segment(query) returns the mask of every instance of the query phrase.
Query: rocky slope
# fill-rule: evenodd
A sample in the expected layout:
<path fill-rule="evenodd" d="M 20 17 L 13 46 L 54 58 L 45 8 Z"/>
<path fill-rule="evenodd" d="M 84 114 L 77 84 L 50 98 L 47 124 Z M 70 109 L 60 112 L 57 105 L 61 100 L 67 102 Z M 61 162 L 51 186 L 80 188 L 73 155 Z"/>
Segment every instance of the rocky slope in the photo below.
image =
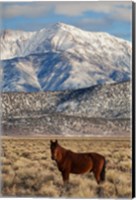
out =
<path fill-rule="evenodd" d="M 2 91 L 2 119 L 3 133 L 11 135 L 41 135 L 55 134 L 64 135 L 110 135 L 114 136 L 121 135 L 130 135 L 130 102 L 131 58 L 132 48 L 130 42 L 118 38 L 105 33 L 87 32 L 66 24 L 58 23 L 48 28 L 35 32 L 30 32 L 6 30 L 1 34 L 0 38 L 1 58 L 0 75 L 2 82 L 0 90 Z"/>
<path fill-rule="evenodd" d="M 124 82 L 126 83 L 104 85 L 94 86 L 89 88 L 72 91 L 49 92 L 27 93 L 2 93 L 2 104 L 3 116 L 2 120 L 3 128 L 5 134 L 28 134 L 26 135 L 41 134 L 45 135 L 49 134 L 72 135 L 116 135 L 125 135 L 130 134 L 130 90 L 130 82 Z"/>

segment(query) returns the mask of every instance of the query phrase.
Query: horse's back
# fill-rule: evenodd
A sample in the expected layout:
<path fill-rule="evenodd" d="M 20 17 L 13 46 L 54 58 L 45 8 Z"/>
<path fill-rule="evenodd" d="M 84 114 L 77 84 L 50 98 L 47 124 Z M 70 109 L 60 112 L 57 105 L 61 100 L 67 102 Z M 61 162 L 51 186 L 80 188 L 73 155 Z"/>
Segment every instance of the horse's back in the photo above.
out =
<path fill-rule="evenodd" d="M 92 157 L 95 157 L 99 159 L 104 159 L 104 156 L 98 153 L 94 152 L 89 152 L 88 155 Z"/>

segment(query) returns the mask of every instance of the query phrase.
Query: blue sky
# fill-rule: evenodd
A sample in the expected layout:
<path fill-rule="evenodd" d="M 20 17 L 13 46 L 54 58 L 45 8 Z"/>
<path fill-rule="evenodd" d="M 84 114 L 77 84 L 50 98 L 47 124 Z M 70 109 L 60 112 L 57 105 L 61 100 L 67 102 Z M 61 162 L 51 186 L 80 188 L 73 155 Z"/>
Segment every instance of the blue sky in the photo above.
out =
<path fill-rule="evenodd" d="M 40 29 L 45 28 L 55 23 L 60 22 L 76 26 L 84 30 L 90 31 L 94 31 L 107 32 L 111 34 L 122 38 L 131 41 L 131 21 L 132 23 L 131 15 L 131 11 L 132 1 L 109 1 L 103 2 L 105 1 L 85 2 L 71 2 L 63 1 L 54 2 L 50 1 L 50 2 L 43 1 L 41 2 L 1 2 L 2 30 L 6 29 L 10 29 L 30 31 L 35 31 Z"/>

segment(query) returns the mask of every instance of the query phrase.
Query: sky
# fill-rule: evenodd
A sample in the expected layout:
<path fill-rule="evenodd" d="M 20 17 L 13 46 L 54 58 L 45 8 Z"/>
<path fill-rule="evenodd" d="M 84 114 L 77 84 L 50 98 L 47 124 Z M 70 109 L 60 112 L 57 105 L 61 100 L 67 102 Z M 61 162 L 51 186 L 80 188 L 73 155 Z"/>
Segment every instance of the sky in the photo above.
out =
<path fill-rule="evenodd" d="M 53 2 L 53 1 L 48 2 L 46 1 L 36 2 L 0 2 L 0 8 L 1 12 L 0 13 L 2 21 L 1 22 L 1 30 L 9 29 L 31 31 L 36 31 L 41 29 L 46 28 L 55 23 L 59 22 L 64 23 L 75 26 L 82 29 L 87 31 L 102 32 L 107 32 L 118 37 L 131 41 L 131 28 L 132 18 L 131 20 L 132 2 L 130 1 L 91 1 L 87 1 L 85 2 L 81 1 L 77 2 L 77 1 L 73 2 L 69 1 L 57 1 Z"/>

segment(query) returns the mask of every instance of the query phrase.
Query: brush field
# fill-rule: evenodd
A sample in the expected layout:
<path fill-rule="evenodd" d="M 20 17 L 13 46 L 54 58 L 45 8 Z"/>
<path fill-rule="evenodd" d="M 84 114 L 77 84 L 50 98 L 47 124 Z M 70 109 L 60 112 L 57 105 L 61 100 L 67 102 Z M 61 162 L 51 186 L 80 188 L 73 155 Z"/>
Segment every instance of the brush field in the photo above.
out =
<path fill-rule="evenodd" d="M 78 152 L 97 152 L 105 156 L 107 161 L 106 170 L 106 178 L 105 182 L 98 185 L 97 184 L 94 177 L 92 173 L 88 173 L 83 175 L 78 175 L 70 174 L 70 181 L 67 186 L 63 186 L 62 178 L 60 173 L 57 168 L 55 161 L 51 160 L 50 147 L 50 139 L 56 139 L 56 137 L 48 138 L 41 137 L 37 138 L 14 138 L 6 137 L 2 139 L 1 173 L 2 187 L 2 196 L 19 196 L 34 197 L 38 196 L 45 197 L 58 197 L 81 198 L 131 198 L 131 153 L 130 138 L 117 138 L 119 139 L 111 138 L 63 138 L 65 137 L 58 138 L 59 143 L 64 147 L 72 150 Z"/>

